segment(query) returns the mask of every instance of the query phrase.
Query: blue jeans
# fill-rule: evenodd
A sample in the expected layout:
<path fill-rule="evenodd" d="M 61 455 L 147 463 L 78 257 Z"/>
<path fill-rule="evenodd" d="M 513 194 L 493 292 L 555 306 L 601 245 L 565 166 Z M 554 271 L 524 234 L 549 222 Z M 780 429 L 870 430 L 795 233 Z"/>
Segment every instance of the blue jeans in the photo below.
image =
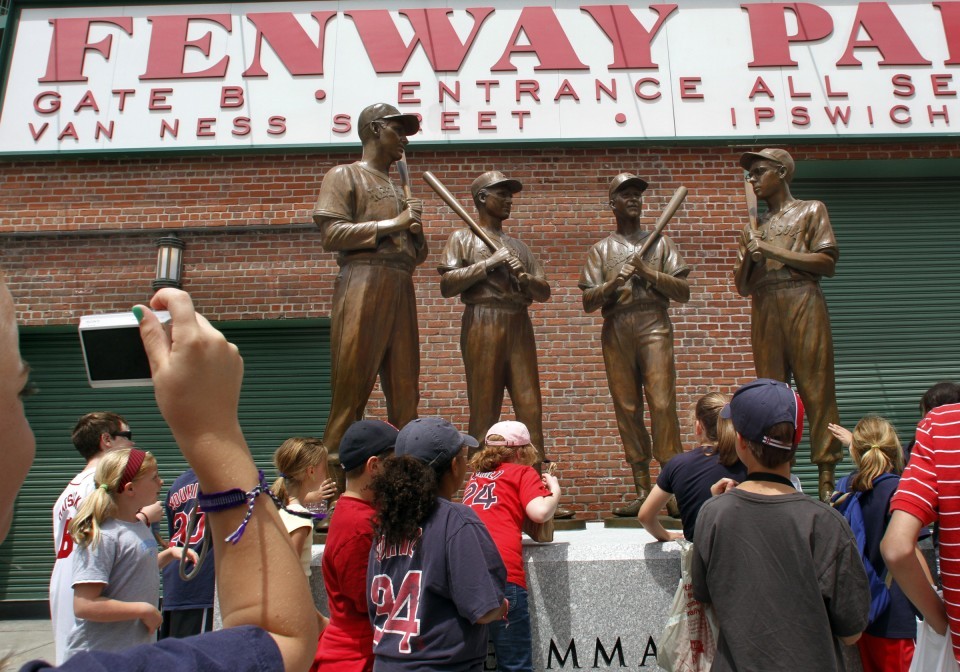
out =
<path fill-rule="evenodd" d="M 509 610 L 506 622 L 501 620 L 488 624 L 488 633 L 496 651 L 497 667 L 498 672 L 532 672 L 532 649 L 530 623 L 526 590 L 513 583 L 506 583 L 505 596 L 509 601 Z"/>

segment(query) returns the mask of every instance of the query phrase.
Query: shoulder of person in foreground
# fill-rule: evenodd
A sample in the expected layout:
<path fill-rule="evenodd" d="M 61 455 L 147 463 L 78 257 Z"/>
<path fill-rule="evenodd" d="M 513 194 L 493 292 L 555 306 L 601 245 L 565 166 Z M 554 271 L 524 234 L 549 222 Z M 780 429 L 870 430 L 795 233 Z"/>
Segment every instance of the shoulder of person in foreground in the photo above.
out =
<path fill-rule="evenodd" d="M 460 523 L 466 525 L 478 524 L 486 529 L 484 524 L 475 511 L 469 506 L 460 502 L 456 502 L 448 500 L 442 498 L 438 498 L 436 507 L 432 515 L 440 514 Z"/>
<path fill-rule="evenodd" d="M 465 505 L 447 502 L 451 506 L 447 510 L 451 519 L 462 522 L 447 536 L 446 543 L 450 581 L 451 598 L 462 615 L 474 624 L 485 624 L 501 618 L 507 613 L 508 604 L 504 596 L 506 581 L 506 570 L 499 552 L 488 530 L 474 511 Z M 441 503 L 440 512 L 446 507 Z"/>
<path fill-rule="evenodd" d="M 254 672 L 275 672 L 283 668 L 276 645 L 269 633 L 255 626 L 242 626 L 182 639 L 166 639 L 154 644 L 141 645 L 119 652 L 92 651 L 78 653 L 62 665 L 55 668 L 42 661 L 33 661 L 20 668 L 20 672 L 44 672 L 48 670 L 61 670 L 65 672 L 116 672 L 120 671 L 155 672 Z"/>
<path fill-rule="evenodd" d="M 434 512 L 431 516 L 444 518 L 448 553 L 455 551 L 461 554 L 465 547 L 472 547 L 486 557 L 488 565 L 494 568 L 503 566 L 499 553 L 487 527 L 472 508 L 467 505 L 438 498 L 438 505 Z"/>

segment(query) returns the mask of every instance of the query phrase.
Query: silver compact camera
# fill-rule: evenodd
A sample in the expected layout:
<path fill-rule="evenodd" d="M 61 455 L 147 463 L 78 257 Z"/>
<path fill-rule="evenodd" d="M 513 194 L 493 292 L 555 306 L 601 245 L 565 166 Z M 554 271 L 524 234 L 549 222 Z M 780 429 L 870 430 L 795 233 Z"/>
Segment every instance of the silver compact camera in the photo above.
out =
<path fill-rule="evenodd" d="M 89 385 L 94 388 L 107 388 L 152 385 L 150 366 L 141 338 L 138 324 L 133 312 L 86 315 L 80 318 L 79 333 Z M 169 311 L 156 311 L 157 318 L 167 327 L 170 322 Z"/>

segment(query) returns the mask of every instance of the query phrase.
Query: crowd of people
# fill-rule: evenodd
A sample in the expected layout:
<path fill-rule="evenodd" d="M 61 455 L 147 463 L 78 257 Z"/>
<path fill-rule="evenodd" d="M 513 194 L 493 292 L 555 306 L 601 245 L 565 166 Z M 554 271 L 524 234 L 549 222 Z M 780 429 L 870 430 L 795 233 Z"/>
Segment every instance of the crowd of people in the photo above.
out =
<path fill-rule="evenodd" d="M 63 669 L 153 669 L 174 664 L 185 669 L 307 669 L 321 670 L 476 669 L 487 656 L 488 626 L 504 669 L 532 669 L 532 648 L 520 534 L 525 519 L 543 525 L 555 514 L 561 489 L 555 476 L 537 472 L 538 451 L 525 424 L 513 421 L 496 423 L 468 466 L 468 452 L 481 446 L 442 418 L 418 418 L 399 430 L 384 422 L 364 419 L 348 427 L 338 447 L 346 484 L 330 522 L 321 569 L 328 596 L 329 620 L 314 607 L 307 584 L 314 517 L 306 507 L 337 495 L 322 440 L 303 437 L 288 438 L 273 455 L 277 478 L 270 488 L 253 466 L 235 418 L 242 362 L 236 350 L 195 311 L 186 293 L 164 289 L 151 305 L 170 310 L 178 324 L 168 336 L 145 306 L 135 308 L 154 373 L 158 404 L 190 466 L 159 502 L 163 485 L 154 456 L 136 446 L 130 424 L 116 413 L 91 412 L 78 420 L 72 439 L 87 466 L 69 484 L 52 511 L 58 562 L 51 578 L 51 610 L 54 615 L 56 662 Z M 201 386 L 213 395 L 205 405 L 213 415 L 211 433 L 203 432 L 196 410 L 181 398 L 187 368 L 212 379 Z M 224 631 L 211 632 L 214 576 L 219 583 Z M 246 576 L 264 576 L 254 597 L 236 599 Z M 153 529 L 166 512 L 168 543 Z M 37 660 L 22 669 L 47 670 L 50 665 Z M 12 304 L 7 293 L 7 320 L 13 323 Z M 229 470 L 216 466 L 220 458 L 232 460 Z M 161 569 L 164 589 L 163 612 L 159 601 Z M 312 612 L 311 626 L 299 621 Z"/>
<path fill-rule="evenodd" d="M 862 418 L 852 432 L 832 422 L 829 429 L 850 452 L 855 471 L 840 480 L 829 505 L 800 493 L 790 471 L 803 429 L 804 403 L 786 383 L 761 378 L 740 388 L 730 399 L 714 392 L 697 401 L 693 427 L 700 445 L 669 462 L 638 516 L 643 526 L 659 541 L 684 538 L 694 543 L 693 582 L 695 598 L 714 607 L 720 637 L 712 670 L 845 669 L 840 644 L 856 644 L 863 672 L 908 672 L 914 654 L 918 615 L 940 636 L 948 631 L 947 614 L 955 613 L 957 582 L 949 573 L 957 561 L 949 539 L 935 545 L 946 562 L 942 577 L 943 599 L 918 543 L 937 519 L 945 526 L 954 504 L 943 499 L 945 490 L 956 498 L 948 448 L 957 446 L 952 422 L 960 421 L 960 385 L 942 381 L 924 393 L 913 461 L 904 473 L 910 453 L 904 450 L 890 421 L 875 415 Z M 677 496 L 684 532 L 666 531 L 657 516 L 671 494 Z M 790 614 L 803 614 L 801 628 Z"/>
<path fill-rule="evenodd" d="M 946 630 L 944 603 L 929 599 L 933 580 L 915 545 L 930 514 L 917 499 L 916 485 L 898 491 L 906 457 L 892 424 L 876 416 L 864 417 L 851 432 L 833 423 L 829 430 L 849 449 L 856 471 L 839 481 L 832 508 L 799 492 L 789 473 L 803 427 L 803 402 L 786 383 L 761 379 L 740 388 L 732 397 L 714 392 L 699 398 L 691 416 L 699 445 L 668 462 L 637 517 L 658 542 L 682 538 L 695 543 L 693 578 L 696 597 L 715 608 L 720 631 L 715 669 L 842 669 L 841 643 L 857 645 L 865 672 L 910 669 L 918 614 L 933 610 L 933 628 Z M 349 427 L 339 445 L 346 486 L 330 522 L 322 566 L 330 619 L 311 606 L 319 633 L 310 670 L 481 669 L 491 640 L 500 670 L 533 670 L 532 643 L 521 542 L 524 521 L 546 523 L 556 511 L 561 489 L 553 474 L 536 472 L 537 452 L 526 425 L 509 420 L 492 425 L 482 445 L 441 418 L 420 418 L 399 429 L 378 420 L 362 420 Z M 151 642 L 159 629 L 161 643 L 210 631 L 213 561 L 199 562 L 210 508 L 191 517 L 204 495 L 198 475 L 191 467 L 170 489 L 163 507 L 157 500 L 162 485 L 154 456 L 136 447 L 129 424 L 115 413 L 96 412 L 79 419 L 73 440 L 88 465 L 67 487 L 53 511 L 59 561 L 50 582 L 58 662 L 70 669 L 88 669 L 88 658 Z M 295 436 L 278 447 L 273 460 L 280 477 L 272 485 L 282 530 L 304 577 L 309 575 L 311 516 L 301 502 L 332 499 L 337 490 L 327 472 L 327 453 L 320 440 Z M 921 412 L 960 402 L 960 386 L 942 382 L 923 395 Z M 893 580 L 879 613 L 873 613 L 869 572 L 885 577 L 888 557 Z M 684 531 L 665 531 L 658 515 L 671 496 L 676 496 Z M 167 510 L 170 545 L 160 552 L 150 528 L 158 519 L 157 508 Z M 931 460 L 933 413 L 920 424 L 918 452 Z M 842 519 L 855 498 L 862 521 L 862 541 Z M 259 500 L 244 490 L 239 508 L 259 512 Z M 807 625 L 798 631 L 785 609 L 808 614 Z M 158 611 L 159 569 L 164 567 L 164 613 Z M 888 540 L 881 543 L 892 519 L 891 509 L 900 512 Z M 194 568 L 198 582 L 184 580 L 182 569 Z"/>
<path fill-rule="evenodd" d="M 306 670 L 316 649 L 319 628 L 305 576 L 272 500 L 259 496 L 268 489 L 247 448 L 236 416 L 244 367 L 238 350 L 195 311 L 189 295 L 167 288 L 155 294 L 150 307 L 134 307 L 154 379 L 157 404 L 197 479 L 196 499 L 209 529 L 224 629 L 188 638 L 173 637 L 140 646 L 165 620 L 158 608 L 159 563 L 175 558 L 195 563 L 200 557 L 178 545 L 160 552 L 147 524 L 161 488 L 154 457 L 133 445 L 131 428 L 116 417 L 108 428 L 75 439 L 92 472 L 92 487 L 80 498 L 79 509 L 61 517 L 69 538 L 61 535 L 58 546 L 73 588 L 73 626 L 59 651 L 66 658 L 59 670 Z M 13 501 L 33 460 L 35 444 L 21 401 L 30 392 L 29 367 L 20 357 L 13 299 L 2 282 L 0 285 L 0 419 L 3 426 L 3 445 L 0 454 L 0 536 L 6 536 L 12 516 Z M 176 323 L 168 334 L 152 311 L 168 309 Z M 45 660 L 25 664 L 24 670 L 52 669 Z M 67 628 L 57 617 L 58 631 Z M 58 606 L 65 594 L 55 593 Z M 76 505 L 75 496 L 63 504 Z M 83 471 L 77 481 L 89 478 Z"/>
<path fill-rule="evenodd" d="M 329 603 L 330 621 L 318 614 L 307 585 L 299 521 L 287 522 L 308 497 L 330 498 L 334 491 L 321 441 L 297 438 L 284 443 L 274 456 L 280 477 L 271 493 L 245 445 L 236 415 L 243 366 L 238 352 L 193 309 L 188 294 L 165 288 L 150 304 L 175 315 L 170 335 L 146 306 L 135 309 L 153 369 L 158 404 L 191 468 L 173 484 L 162 505 L 156 459 L 136 446 L 129 423 L 113 413 L 97 412 L 80 418 L 72 438 L 87 466 L 70 482 L 52 513 L 59 564 L 50 579 L 58 662 L 64 670 L 125 669 L 278 670 L 348 670 L 481 669 L 492 639 L 501 670 L 532 670 L 530 623 L 520 541 L 523 523 L 549 521 L 561 495 L 557 478 L 533 469 L 538 454 L 525 425 L 511 420 L 492 425 L 482 445 L 441 418 L 417 418 L 399 430 L 378 420 L 362 420 L 348 427 L 339 445 L 346 486 L 332 517 L 322 567 Z M 655 515 L 671 495 L 677 496 L 686 538 L 694 542 L 694 596 L 715 608 L 720 631 L 715 669 L 843 669 L 840 645 L 858 643 L 864 670 L 907 670 L 912 655 L 916 613 L 941 635 L 959 615 L 954 489 L 960 406 L 960 386 L 942 383 L 927 393 L 908 468 L 893 426 L 880 417 L 864 417 L 850 433 L 834 423 L 829 430 L 848 446 L 857 471 L 839 482 L 833 507 L 797 491 L 789 473 L 803 429 L 803 401 L 787 384 L 762 378 L 739 388 L 731 398 L 713 392 L 698 400 L 693 416 L 699 446 L 670 462 L 638 516 L 659 541 L 678 537 L 662 529 Z M 33 441 L 20 400 L 29 388 L 27 365 L 19 359 L 12 299 L 4 286 L 0 291 L 0 339 L 6 448 L 0 473 L 16 491 L 31 461 Z M 169 568 L 201 570 L 218 580 L 224 629 L 208 633 L 210 600 L 205 580 L 177 582 Z M 940 521 L 942 599 L 916 545 L 925 528 Z M 868 572 L 892 576 L 889 598 L 876 615 Z M 151 529 L 166 508 L 171 543 L 160 551 Z M 859 544 L 844 516 L 856 505 L 865 537 Z M 159 612 L 160 568 L 165 566 L 164 582 L 170 602 Z M 5 532 L 13 508 L 8 500 L 3 508 Z M 23 670 L 51 669 L 37 660 Z"/>

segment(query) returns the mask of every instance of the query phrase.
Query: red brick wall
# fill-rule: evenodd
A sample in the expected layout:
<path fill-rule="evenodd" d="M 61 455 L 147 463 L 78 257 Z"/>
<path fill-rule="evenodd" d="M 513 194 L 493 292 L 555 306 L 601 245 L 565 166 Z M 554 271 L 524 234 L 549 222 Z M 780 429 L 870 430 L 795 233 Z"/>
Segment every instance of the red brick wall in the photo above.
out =
<path fill-rule="evenodd" d="M 464 428 L 468 417 L 458 340 L 461 304 L 440 297 L 436 257 L 450 231 L 461 223 L 417 176 L 430 169 L 471 209 L 468 186 L 477 173 L 497 167 L 525 184 L 506 227 L 529 245 L 545 264 L 554 294 L 548 303 L 531 307 L 538 341 L 548 456 L 559 460 L 566 501 L 593 517 L 605 514 L 631 490 L 608 394 L 599 343 L 600 315 L 583 313 L 577 283 L 581 265 L 590 246 L 614 228 L 606 200 L 610 177 L 625 169 L 649 179 L 644 211 L 651 224 L 681 183 L 691 190 L 684 205 L 667 229 L 693 270 L 690 276 L 692 296 L 688 305 L 673 306 L 679 410 L 687 442 L 691 442 L 689 411 L 697 396 L 716 387 L 727 391 L 753 374 L 749 345 L 748 303 L 736 294 L 730 281 L 736 237 L 744 223 L 742 173 L 736 164 L 741 148 L 710 147 L 477 150 L 452 152 L 415 151 L 409 155 L 415 194 L 425 199 L 425 225 L 432 254 L 417 273 L 422 362 L 420 414 L 447 416 Z M 0 236 L 3 240 L 2 264 L 25 325 L 72 323 L 84 312 L 122 310 L 149 297 L 159 229 L 206 227 L 210 232 L 186 232 L 184 282 L 202 312 L 215 320 L 327 317 L 336 266 L 314 230 L 282 227 L 308 222 L 323 172 L 353 155 L 294 155 L 0 163 Z M 797 160 L 941 158 L 955 155 L 955 144 L 798 146 L 790 149 Z M 383 417 L 382 399 L 376 392 L 368 412 Z M 252 231 L 216 230 L 224 226 L 257 226 Z"/>

